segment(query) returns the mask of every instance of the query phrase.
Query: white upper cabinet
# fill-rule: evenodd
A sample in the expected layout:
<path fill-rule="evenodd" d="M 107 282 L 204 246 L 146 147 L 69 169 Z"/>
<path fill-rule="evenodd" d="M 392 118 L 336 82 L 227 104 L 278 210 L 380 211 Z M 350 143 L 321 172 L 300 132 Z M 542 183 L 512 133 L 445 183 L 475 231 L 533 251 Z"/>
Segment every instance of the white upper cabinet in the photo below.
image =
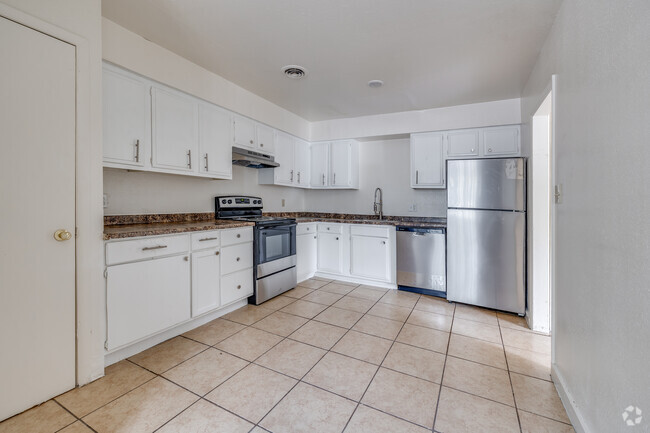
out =
<path fill-rule="evenodd" d="M 459 157 L 464 157 L 479 156 L 479 130 L 477 129 L 470 130 L 453 131 L 447 132 L 447 154 L 448 158 Z"/>
<path fill-rule="evenodd" d="M 483 147 L 483 155 L 487 157 L 496 156 L 518 156 L 520 152 L 519 125 L 513 126 L 489 128 L 482 129 Z"/>
<path fill-rule="evenodd" d="M 233 116 L 233 145 L 239 147 L 251 149 L 256 149 L 257 145 L 255 137 L 256 130 L 255 127 L 255 122 L 249 119 L 239 116 Z"/>
<path fill-rule="evenodd" d="M 262 153 L 271 154 L 275 154 L 275 139 L 276 135 L 275 130 L 269 127 L 260 124 L 256 124 L 256 144 L 257 150 Z"/>
<path fill-rule="evenodd" d="M 198 161 L 198 102 L 194 99 L 175 91 L 154 87 L 152 91 L 153 128 L 152 165 L 157 168 L 190 172 L 195 171 Z"/>
<path fill-rule="evenodd" d="M 274 175 L 274 184 L 281 185 L 292 186 L 295 178 L 294 161 L 294 137 L 282 132 L 278 132 L 276 138 L 276 149 L 275 160 L 280 166 L 273 169 L 268 169 L 273 171 Z"/>
<path fill-rule="evenodd" d="M 443 141 L 444 143 L 444 133 L 421 133 L 421 134 L 411 134 L 410 150 L 411 156 L 411 188 L 445 188 L 445 163 Z"/>
<path fill-rule="evenodd" d="M 329 142 L 320 142 L 311 144 L 311 172 L 310 177 L 311 179 L 310 184 L 311 188 L 327 188 L 329 184 Z"/>
<path fill-rule="evenodd" d="M 303 140 L 295 139 L 294 144 L 294 168 L 295 174 L 294 181 L 294 185 L 299 187 L 308 188 L 310 185 L 311 160 L 310 155 L 310 144 Z"/>
<path fill-rule="evenodd" d="M 104 65 L 103 74 L 103 158 L 105 165 L 112 166 L 126 165 L 130 166 L 143 167 L 149 158 L 150 140 L 150 117 L 149 86 L 147 82 L 139 77 L 108 65 Z"/>
<path fill-rule="evenodd" d="M 226 111 L 209 104 L 199 104 L 199 160 L 198 169 L 199 173 L 225 179 L 232 179 L 232 157 L 231 134 L 231 117 L 230 113 Z"/>

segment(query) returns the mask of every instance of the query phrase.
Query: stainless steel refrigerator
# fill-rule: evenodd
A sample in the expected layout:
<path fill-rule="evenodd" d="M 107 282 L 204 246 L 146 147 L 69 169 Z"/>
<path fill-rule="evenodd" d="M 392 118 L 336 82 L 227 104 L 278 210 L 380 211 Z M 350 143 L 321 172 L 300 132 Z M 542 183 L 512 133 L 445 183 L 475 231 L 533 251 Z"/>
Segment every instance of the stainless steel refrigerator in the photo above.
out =
<path fill-rule="evenodd" d="M 503 158 L 505 159 L 449 160 L 447 164 L 447 186 L 448 202 L 447 225 L 447 300 L 454 301 L 521 314 L 525 314 L 526 182 L 525 160 L 521 158 Z"/>

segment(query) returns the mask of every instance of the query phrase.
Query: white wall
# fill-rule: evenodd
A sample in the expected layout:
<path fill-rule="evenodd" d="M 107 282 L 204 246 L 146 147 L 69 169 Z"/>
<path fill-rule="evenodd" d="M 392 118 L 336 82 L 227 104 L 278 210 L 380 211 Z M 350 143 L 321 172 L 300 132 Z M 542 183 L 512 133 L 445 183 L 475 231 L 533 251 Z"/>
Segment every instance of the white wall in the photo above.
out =
<path fill-rule="evenodd" d="M 521 117 L 520 99 L 512 99 L 431 109 L 402 112 L 314 122 L 310 124 L 310 136 L 312 141 L 316 141 L 351 138 L 379 137 L 422 132 L 515 124 L 520 123 Z"/>
<path fill-rule="evenodd" d="M 555 119 L 556 183 L 563 184 L 563 204 L 556 206 L 556 232 L 554 346 L 554 372 L 561 392 L 569 395 L 577 431 L 605 432 L 628 431 L 620 414 L 630 404 L 643 409 L 644 419 L 639 431 L 647 431 L 650 425 L 650 375 L 648 369 L 650 330 L 650 226 L 647 221 L 650 210 L 650 145 L 650 82 L 649 78 L 650 3 L 645 0 L 565 0 L 523 93 L 522 118 L 526 123 L 547 94 L 552 73 L 558 73 Z"/>
<path fill-rule="evenodd" d="M 334 212 L 368 214 L 372 214 L 375 188 L 380 187 L 383 191 L 384 215 L 416 216 L 446 216 L 446 190 L 417 190 L 410 188 L 410 167 L 409 138 L 405 139 L 383 140 L 360 143 L 360 190 L 307 190 L 305 201 L 305 210 L 317 212 Z M 412 203 L 417 206 L 417 212 L 409 212 L 409 207 Z"/>
<path fill-rule="evenodd" d="M 101 111 L 101 0 L 0 0 L 0 4 L 5 4 L 46 23 L 45 26 L 29 21 L 29 25 L 47 32 L 44 27 L 52 25 L 66 33 L 65 37 L 56 30 L 56 36 L 77 43 L 77 158 L 76 224 L 79 231 L 76 239 L 77 275 L 77 382 L 83 384 L 103 375 L 103 280 L 102 276 L 103 248 L 102 237 L 103 225 L 101 201 L 102 182 Z M 45 209 L 44 218 L 48 217 Z"/>
<path fill-rule="evenodd" d="M 270 185 L 258 185 L 256 169 L 233 166 L 233 180 L 214 180 L 187 176 L 145 172 L 133 172 L 117 169 L 104 168 L 104 193 L 108 195 L 109 205 L 105 210 L 105 215 L 202 212 L 214 212 L 214 195 L 242 194 L 262 197 L 265 211 L 271 212 L 292 211 L 301 211 L 304 207 L 304 190 Z M 282 199 L 285 199 L 285 207 L 282 206 Z"/>
<path fill-rule="evenodd" d="M 103 39 L 102 37 L 103 59 L 142 75 L 256 120 L 304 139 L 309 139 L 309 123 L 304 119 L 246 90 L 162 47 L 153 43 L 103 17 L 102 22 Z"/>

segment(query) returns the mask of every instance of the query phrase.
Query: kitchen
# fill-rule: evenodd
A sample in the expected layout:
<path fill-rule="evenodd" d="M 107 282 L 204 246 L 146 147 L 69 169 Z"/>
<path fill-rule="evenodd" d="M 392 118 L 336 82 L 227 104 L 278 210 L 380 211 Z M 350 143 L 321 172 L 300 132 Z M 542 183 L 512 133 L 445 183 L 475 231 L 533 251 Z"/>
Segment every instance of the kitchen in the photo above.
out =
<path fill-rule="evenodd" d="M 488 431 L 497 423 L 499 431 L 531 431 L 543 427 L 553 431 L 595 431 L 592 409 L 603 402 L 576 406 L 573 399 L 589 386 L 556 355 L 566 353 L 567 328 L 549 328 L 558 313 L 566 321 L 565 303 L 551 307 L 555 297 L 538 289 L 536 277 L 552 271 L 532 264 L 551 235 L 550 229 L 531 231 L 540 213 L 533 188 L 553 183 L 532 165 L 543 161 L 532 126 L 546 96 L 557 91 L 546 62 L 529 77 L 538 56 L 554 56 L 542 48 L 557 43 L 557 19 L 573 15 L 576 1 L 554 2 L 540 21 L 523 14 L 540 27 L 525 49 L 518 47 L 520 81 L 515 92 L 501 91 L 401 110 L 381 105 L 400 94 L 398 82 L 385 76 L 368 75 L 350 95 L 358 101 L 341 96 L 337 114 L 324 93 L 317 99 L 324 104 L 305 104 L 306 87 L 322 73 L 314 61 L 287 59 L 270 71 L 275 88 L 239 87 L 227 67 L 220 76 L 182 50 L 151 27 L 135 30 L 146 13 L 131 13 L 124 3 L 103 1 L 102 19 L 93 8 L 94 24 L 75 30 L 91 41 L 93 91 L 76 106 L 92 101 L 93 110 L 77 112 L 77 116 L 93 116 L 89 131 L 102 146 L 76 150 L 79 157 L 93 162 L 76 176 L 87 181 L 77 194 L 78 209 L 94 209 L 94 218 L 77 214 L 76 374 L 71 384 L 85 385 L 32 410 L 60 412 L 58 429 L 86 431 L 178 431 L 223 423 L 228 431 L 376 431 L 382 423 L 394 431 Z M 397 288 L 399 275 L 398 225 L 449 229 L 449 160 L 478 158 L 498 160 L 527 157 L 529 167 L 514 170 L 513 179 L 528 180 L 528 311 L 463 300 L 461 304 Z M 296 218 L 296 284 L 285 283 L 257 307 L 247 302 L 261 276 L 256 222 L 215 220 L 216 196 L 275 220 Z M 258 169 L 234 165 L 233 147 L 272 156 L 279 167 Z M 499 414 L 459 420 L 451 407 L 460 405 Z M 282 77 L 282 67 L 296 60 L 307 66 L 305 78 Z M 266 407 L 253 397 L 242 402 L 240 394 L 257 385 L 273 404 Z M 621 412 L 630 404 L 643 408 L 644 399 L 632 385 Z M 319 412 L 325 403 L 339 411 L 325 421 L 306 414 Z M 559 205 L 572 184 L 565 171 L 560 171 Z M 10 431 L 30 416 L 27 411 L 0 424 Z M 0 12 L 18 22 L 30 19 L 4 5 Z M 151 6 L 151 23 L 174 19 Z M 148 403 L 166 407 L 150 419 L 146 415 Z M 107 384 L 127 378 L 134 386 L 107 388 Z M 522 280 L 524 243 L 520 245 L 517 266 Z M 617 429 L 622 415 L 616 406 L 616 420 L 603 421 Z M 126 409 L 138 414 L 128 426 L 123 415 Z M 384 87 L 369 87 L 367 80 L 383 78 Z M 545 118 L 561 127 L 554 109 Z M 408 358 L 420 360 L 426 367 L 409 367 Z M 36 1 L 26 13 L 39 16 Z M 65 246 L 67 226 L 57 239 Z M 90 207 L 80 206 L 93 190 Z M 285 251 L 284 241 L 267 244 Z M 160 396 L 175 395 L 175 405 Z M 340 76 L 333 87 L 344 87 Z M 565 151 L 558 140 L 558 157 Z M 98 213 L 107 227 L 98 226 Z M 410 390 L 403 397 L 396 388 Z M 558 261 L 560 275 L 567 275 Z M 347 23 L 340 15 L 334 22 Z"/>

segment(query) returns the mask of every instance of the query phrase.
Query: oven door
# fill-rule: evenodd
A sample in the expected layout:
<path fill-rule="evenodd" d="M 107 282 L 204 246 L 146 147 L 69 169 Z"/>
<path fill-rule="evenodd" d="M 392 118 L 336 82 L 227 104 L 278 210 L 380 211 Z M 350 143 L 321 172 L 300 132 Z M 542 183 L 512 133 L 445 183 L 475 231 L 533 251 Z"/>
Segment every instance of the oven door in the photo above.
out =
<path fill-rule="evenodd" d="M 283 224 L 274 225 L 260 225 L 255 232 L 256 253 L 255 260 L 257 267 L 257 277 L 259 278 L 295 266 L 296 242 L 296 224 Z"/>

